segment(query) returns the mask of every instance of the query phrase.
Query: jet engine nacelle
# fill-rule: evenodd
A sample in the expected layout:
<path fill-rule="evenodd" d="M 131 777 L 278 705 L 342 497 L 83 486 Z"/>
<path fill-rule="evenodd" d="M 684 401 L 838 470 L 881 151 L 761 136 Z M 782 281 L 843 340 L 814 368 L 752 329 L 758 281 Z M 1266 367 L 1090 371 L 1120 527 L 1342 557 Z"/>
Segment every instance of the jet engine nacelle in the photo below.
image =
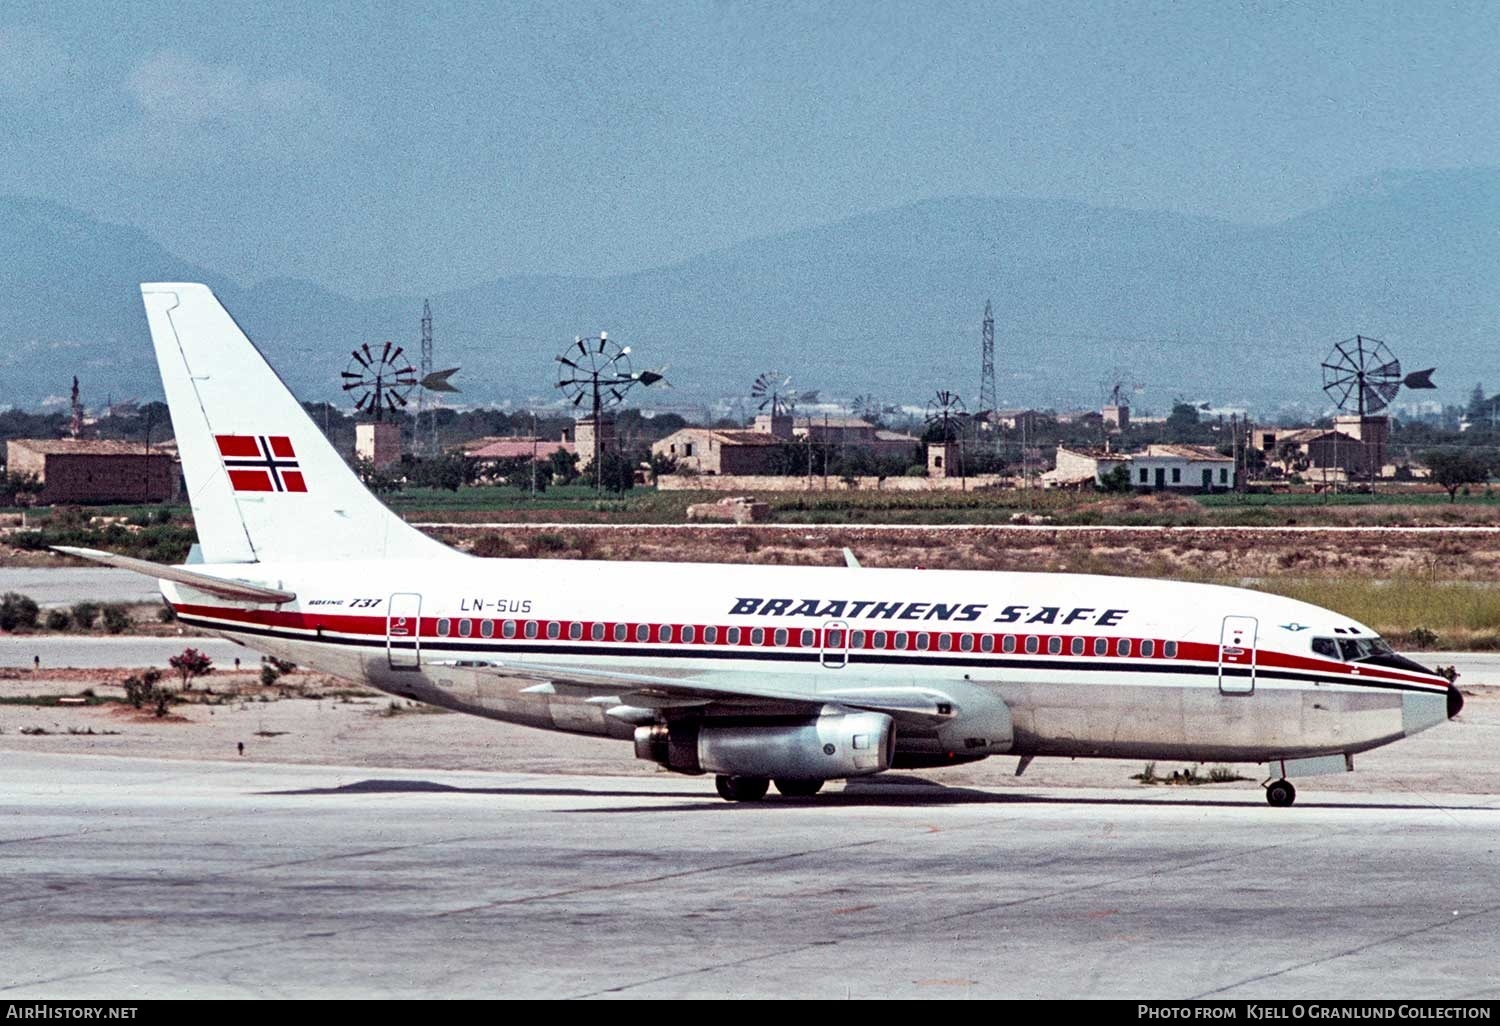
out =
<path fill-rule="evenodd" d="M 693 774 L 707 772 L 731 776 L 816 780 L 837 779 L 878 773 L 890 768 L 895 746 L 895 729 L 891 716 L 870 712 L 835 712 L 799 720 L 751 721 L 683 721 L 636 728 L 635 754 L 677 772 Z"/>

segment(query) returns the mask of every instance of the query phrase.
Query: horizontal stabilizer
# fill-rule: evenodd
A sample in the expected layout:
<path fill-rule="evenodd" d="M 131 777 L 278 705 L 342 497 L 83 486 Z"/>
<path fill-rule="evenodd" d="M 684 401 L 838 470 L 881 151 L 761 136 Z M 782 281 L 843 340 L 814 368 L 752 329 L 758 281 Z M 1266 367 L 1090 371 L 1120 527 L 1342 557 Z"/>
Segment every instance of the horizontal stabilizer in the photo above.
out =
<path fill-rule="evenodd" d="M 237 580 L 219 578 L 203 573 L 88 548 L 65 546 L 52 546 L 54 551 L 131 571 L 160 580 L 167 580 L 231 600 L 281 604 L 296 599 L 294 593 Z"/>

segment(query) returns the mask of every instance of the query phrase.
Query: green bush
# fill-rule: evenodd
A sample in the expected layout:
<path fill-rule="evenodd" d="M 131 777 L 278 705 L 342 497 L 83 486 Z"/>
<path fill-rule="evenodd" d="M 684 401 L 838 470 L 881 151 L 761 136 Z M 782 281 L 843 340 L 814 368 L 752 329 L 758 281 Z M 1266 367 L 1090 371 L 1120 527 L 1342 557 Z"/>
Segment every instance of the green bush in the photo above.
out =
<path fill-rule="evenodd" d="M 104 629 L 111 634 L 119 634 L 130 628 L 132 621 L 124 606 L 120 604 L 113 603 L 102 606 L 102 612 Z"/>
<path fill-rule="evenodd" d="M 22 629 L 35 629 L 40 611 L 37 603 L 28 596 L 13 592 L 7 592 L 0 599 L 0 630 L 11 631 Z"/>
<path fill-rule="evenodd" d="M 79 630 L 93 630 L 100 613 L 100 608 L 98 604 L 91 602 L 85 601 L 74 604 L 71 611 L 73 621 Z"/>
<path fill-rule="evenodd" d="M 67 631 L 71 625 L 71 617 L 66 610 L 53 608 L 46 613 L 45 625 L 48 630 L 55 631 Z"/>

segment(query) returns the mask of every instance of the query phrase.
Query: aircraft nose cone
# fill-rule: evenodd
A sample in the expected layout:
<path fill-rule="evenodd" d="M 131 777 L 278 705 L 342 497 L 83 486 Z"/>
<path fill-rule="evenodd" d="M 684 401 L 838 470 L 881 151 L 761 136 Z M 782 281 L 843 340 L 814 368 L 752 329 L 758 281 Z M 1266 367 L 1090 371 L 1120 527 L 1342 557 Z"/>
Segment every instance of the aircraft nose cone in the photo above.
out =
<path fill-rule="evenodd" d="M 1447 714 L 1449 719 L 1456 717 L 1464 707 L 1464 699 L 1462 693 L 1455 684 L 1449 683 L 1447 691 Z"/>

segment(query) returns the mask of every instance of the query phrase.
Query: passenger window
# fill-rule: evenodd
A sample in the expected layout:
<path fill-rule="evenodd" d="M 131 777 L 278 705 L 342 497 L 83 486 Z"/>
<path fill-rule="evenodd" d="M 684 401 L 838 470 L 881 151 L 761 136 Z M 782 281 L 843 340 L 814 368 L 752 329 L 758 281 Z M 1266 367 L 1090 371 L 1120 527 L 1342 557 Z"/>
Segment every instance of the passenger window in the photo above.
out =
<path fill-rule="evenodd" d="M 1153 640 L 1148 639 L 1141 642 L 1140 651 L 1141 656 L 1145 658 L 1150 658 L 1154 656 L 1155 652 L 1155 645 Z"/>
<path fill-rule="evenodd" d="M 960 637 L 960 647 L 963 652 L 972 652 L 974 645 L 973 635 L 965 634 Z"/>
<path fill-rule="evenodd" d="M 865 644 L 865 632 L 861 630 L 852 631 L 850 636 L 851 640 L 851 647 L 857 649 L 862 649 Z"/>
<path fill-rule="evenodd" d="M 1049 638 L 1048 643 L 1048 653 L 1054 655 L 1060 654 L 1062 649 L 1062 638 L 1054 636 Z"/>
<path fill-rule="evenodd" d="M 1025 651 L 1029 654 L 1036 654 L 1039 650 L 1039 640 L 1037 636 L 1027 636 L 1025 643 Z"/>
<path fill-rule="evenodd" d="M 602 641 L 605 637 L 605 628 L 604 624 L 595 622 L 591 628 L 591 638 L 595 641 Z"/>
<path fill-rule="evenodd" d="M 920 632 L 915 635 L 914 648 L 921 651 L 927 650 L 929 646 L 929 635 L 925 632 Z"/>
<path fill-rule="evenodd" d="M 981 650 L 986 653 L 990 653 L 994 651 L 994 636 L 987 634 L 981 637 Z"/>
<path fill-rule="evenodd" d="M 560 636 L 560 624 L 555 621 L 548 623 L 547 632 L 547 636 L 549 640 L 557 640 Z"/>
<path fill-rule="evenodd" d="M 947 651 L 951 650 L 952 644 L 952 636 L 948 634 L 938 634 L 938 646 L 941 651 Z"/>
<path fill-rule="evenodd" d="M 447 637 L 450 633 L 450 620 L 446 618 L 442 618 L 437 621 L 437 634 L 441 637 Z"/>
<path fill-rule="evenodd" d="M 1095 656 L 1106 656 L 1108 652 L 1108 640 L 1104 638 L 1096 638 L 1094 642 L 1093 651 Z"/>
<path fill-rule="evenodd" d="M 709 625 L 704 628 L 703 637 L 704 644 L 716 644 L 718 640 L 718 627 Z"/>
<path fill-rule="evenodd" d="M 460 620 L 459 625 L 459 636 L 464 637 L 470 637 L 472 630 L 472 623 L 470 619 L 465 618 Z"/>
<path fill-rule="evenodd" d="M 494 633 L 494 622 L 491 620 L 485 620 L 481 622 L 480 633 L 483 638 L 491 638 Z"/>
<path fill-rule="evenodd" d="M 774 633 L 774 645 L 777 647 L 784 647 L 787 645 L 789 636 L 788 630 L 784 628 L 777 628 Z"/>
<path fill-rule="evenodd" d="M 569 636 L 570 640 L 581 640 L 583 632 L 581 623 L 577 622 L 571 622 L 569 629 Z"/>
<path fill-rule="evenodd" d="M 904 632 L 896 632 L 893 636 L 893 647 L 898 650 L 905 650 L 907 647 L 907 634 Z"/>
<path fill-rule="evenodd" d="M 623 623 L 615 623 L 613 630 L 613 640 L 616 642 L 622 642 L 626 640 L 628 631 L 627 625 Z"/>
<path fill-rule="evenodd" d="M 1176 657 L 1177 653 L 1177 643 L 1174 641 L 1166 641 L 1163 647 L 1163 654 L 1165 658 L 1172 659 Z"/>
<path fill-rule="evenodd" d="M 1007 654 L 1016 652 L 1017 644 L 1016 636 L 1012 635 L 1005 635 L 1002 642 L 1002 651 Z"/>
<path fill-rule="evenodd" d="M 740 628 L 736 627 L 729 627 L 726 633 L 726 642 L 731 645 L 738 645 L 740 641 Z"/>
<path fill-rule="evenodd" d="M 1076 656 L 1084 654 L 1085 648 L 1085 640 L 1081 637 L 1074 637 L 1071 643 L 1071 653 Z"/>
<path fill-rule="evenodd" d="M 803 629 L 800 634 L 800 643 L 801 647 L 809 648 L 814 646 L 814 637 L 813 632 L 809 629 Z"/>
<path fill-rule="evenodd" d="M 873 633 L 873 647 L 877 649 L 886 649 L 887 636 L 885 632 L 878 631 Z"/>
<path fill-rule="evenodd" d="M 645 624 L 640 624 L 636 626 L 635 635 L 636 642 L 648 642 L 650 639 L 650 626 Z"/>
<path fill-rule="evenodd" d="M 525 637 L 529 639 L 535 639 L 538 635 L 539 627 L 537 621 L 527 621 L 524 630 Z"/>
<path fill-rule="evenodd" d="M 502 626 L 502 636 L 507 639 L 516 637 L 516 623 L 512 620 L 505 620 Z"/>
<path fill-rule="evenodd" d="M 1131 653 L 1132 645 L 1131 639 L 1125 638 L 1119 638 L 1116 644 L 1116 655 L 1119 657 L 1130 657 Z"/>

